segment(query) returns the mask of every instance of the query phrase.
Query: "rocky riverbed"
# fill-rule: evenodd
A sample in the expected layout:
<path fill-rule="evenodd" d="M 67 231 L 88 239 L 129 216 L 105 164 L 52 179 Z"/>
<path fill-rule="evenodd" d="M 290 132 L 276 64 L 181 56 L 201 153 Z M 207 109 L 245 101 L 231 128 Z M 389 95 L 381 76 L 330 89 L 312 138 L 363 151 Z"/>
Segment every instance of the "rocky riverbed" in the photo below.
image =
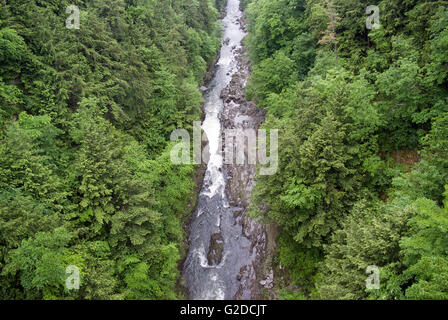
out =
<path fill-rule="evenodd" d="M 242 41 L 246 34 L 246 24 L 240 8 L 240 0 L 228 0 L 226 15 L 223 20 L 224 37 L 219 60 L 212 79 L 207 88 L 201 88 L 204 92 L 205 101 L 204 109 L 205 117 L 202 127 L 207 138 L 210 159 L 208 163 L 197 208 L 194 213 L 190 227 L 189 243 L 190 247 L 184 265 L 184 276 L 190 299 L 263 299 L 265 290 L 273 287 L 274 276 L 269 267 L 272 245 L 270 233 L 266 233 L 265 227 L 248 216 L 251 195 L 255 182 L 256 166 L 246 162 L 244 165 L 224 164 L 223 156 L 226 145 L 224 132 L 228 129 L 258 129 L 264 118 L 265 113 L 257 107 L 255 103 L 245 100 L 245 89 L 250 73 L 250 65 Z"/>
<path fill-rule="evenodd" d="M 226 176 L 226 194 L 230 205 L 239 209 L 234 212 L 235 223 L 241 224 L 242 234 L 251 241 L 250 251 L 256 257 L 252 264 L 243 266 L 237 276 L 240 285 L 234 299 L 244 299 L 244 292 L 251 292 L 251 299 L 263 299 L 263 288 L 270 290 L 273 286 L 273 270 L 267 270 L 265 262 L 266 242 L 266 232 L 265 227 L 248 216 L 248 210 L 251 203 L 250 199 L 255 183 L 256 165 L 249 164 L 247 160 L 244 165 L 229 164 L 224 165 Z M 250 65 L 245 47 L 235 49 L 239 68 L 238 72 L 234 74 L 230 83 L 220 94 L 225 104 L 220 119 L 224 129 L 258 129 L 264 120 L 265 114 L 264 110 L 259 109 L 254 102 L 246 100 L 246 87 L 250 74 Z M 243 17 L 240 21 L 243 31 L 247 25 Z M 223 141 L 223 150 L 227 147 Z"/>

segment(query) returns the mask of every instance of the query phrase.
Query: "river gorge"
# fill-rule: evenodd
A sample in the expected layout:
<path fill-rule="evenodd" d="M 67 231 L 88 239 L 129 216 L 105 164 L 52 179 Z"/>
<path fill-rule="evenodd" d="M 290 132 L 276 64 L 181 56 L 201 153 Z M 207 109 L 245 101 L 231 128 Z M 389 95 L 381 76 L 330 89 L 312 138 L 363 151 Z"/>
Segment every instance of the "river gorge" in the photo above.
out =
<path fill-rule="evenodd" d="M 250 72 L 249 64 L 243 42 L 246 33 L 244 16 L 241 10 L 239 0 L 228 0 L 225 16 L 222 20 L 223 30 L 223 42 L 218 62 L 215 67 L 215 72 L 204 94 L 205 99 L 204 112 L 206 117 L 201 125 L 208 142 L 209 159 L 197 206 L 190 227 L 189 248 L 183 272 L 190 299 L 207 300 L 238 299 L 255 299 L 261 297 L 260 272 L 259 267 L 263 259 L 266 242 L 265 228 L 248 217 L 247 213 L 250 202 L 250 195 L 254 185 L 256 166 L 247 162 L 243 165 L 228 164 L 223 160 L 222 151 L 226 147 L 222 138 L 224 129 L 252 129 L 257 130 L 264 118 L 264 113 L 252 102 L 245 100 L 245 88 Z"/>

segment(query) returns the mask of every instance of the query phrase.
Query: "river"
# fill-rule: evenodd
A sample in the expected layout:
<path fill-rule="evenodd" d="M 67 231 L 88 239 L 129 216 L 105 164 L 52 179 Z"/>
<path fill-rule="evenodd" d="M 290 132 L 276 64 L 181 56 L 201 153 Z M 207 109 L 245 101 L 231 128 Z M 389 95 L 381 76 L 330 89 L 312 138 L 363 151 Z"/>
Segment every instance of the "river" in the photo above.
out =
<path fill-rule="evenodd" d="M 252 102 L 245 101 L 244 92 L 249 73 L 248 63 L 242 41 L 246 35 L 244 19 L 239 0 L 228 0 L 226 14 L 222 21 L 224 36 L 219 60 L 215 68 L 215 72 L 204 95 L 205 101 L 204 109 L 205 119 L 202 124 L 202 128 L 208 139 L 209 160 L 198 202 L 190 227 L 189 249 L 184 265 L 183 274 L 191 300 L 254 299 L 260 290 L 257 274 L 257 265 L 261 261 L 265 244 L 265 233 L 263 227 L 250 219 L 246 215 L 250 201 L 250 194 L 254 184 L 255 167 L 247 164 L 240 166 L 224 164 L 222 152 L 223 146 L 222 131 L 231 128 L 250 128 L 257 129 L 263 119 L 263 115 Z"/>

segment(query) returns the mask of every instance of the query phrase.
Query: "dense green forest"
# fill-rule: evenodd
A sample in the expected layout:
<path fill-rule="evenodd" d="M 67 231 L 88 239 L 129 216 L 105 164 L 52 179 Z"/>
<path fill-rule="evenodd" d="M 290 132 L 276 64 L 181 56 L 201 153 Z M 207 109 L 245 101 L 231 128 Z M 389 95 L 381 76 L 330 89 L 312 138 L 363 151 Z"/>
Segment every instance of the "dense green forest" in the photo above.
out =
<path fill-rule="evenodd" d="M 2 0 L 0 11 L 0 299 L 173 299 L 181 297 L 176 287 L 179 276 L 178 261 L 184 253 L 182 220 L 191 210 L 197 197 L 197 187 L 193 179 L 194 167 L 173 165 L 169 160 L 170 134 L 176 128 L 190 128 L 201 116 L 202 95 L 198 88 L 202 85 L 206 70 L 213 64 L 221 43 L 219 17 L 225 1 L 195 0 Z M 68 291 L 64 284 L 68 264 L 80 267 L 82 286 L 79 290 Z M 66 29 L 67 9 L 71 4 L 80 8 L 80 29 Z"/>
<path fill-rule="evenodd" d="M 250 33 L 246 40 L 253 66 L 252 78 L 248 88 L 248 97 L 257 101 L 260 107 L 267 110 L 266 128 L 280 129 L 279 154 L 280 165 L 277 175 L 258 177 L 252 213 L 268 222 L 276 222 L 280 230 L 275 261 L 278 276 L 286 280 L 276 284 L 284 299 L 448 299 L 448 40 L 448 1 L 435 0 L 245 0 L 245 4 Z M 377 266 L 380 270 L 380 290 L 366 290 L 367 266 Z M 380 10 L 380 28 L 366 29 L 366 7 L 376 4 Z"/>
<path fill-rule="evenodd" d="M 227 0 L 0 0 L 0 299 L 182 299 L 179 263 L 186 254 L 184 225 L 198 198 L 197 167 L 174 165 L 170 160 L 170 133 L 176 128 L 192 129 L 193 122 L 201 119 L 203 98 L 199 89 L 213 65 L 222 42 L 219 18 Z M 268 224 L 275 224 L 279 229 L 274 262 L 277 294 L 266 290 L 266 298 L 299 299 L 448 299 L 448 0 L 242 0 L 249 28 L 245 43 L 253 67 L 246 96 L 268 112 L 262 128 L 279 130 L 279 167 L 275 176 L 257 176 L 250 215 Z M 80 267 L 82 285 L 79 290 L 68 290 L 65 284 L 66 268 L 71 265 Z M 75 5 L 80 9 L 80 29 L 66 28 L 67 7 Z M 381 286 L 374 290 L 365 288 L 369 265 L 379 267 Z M 366 29 L 367 6 L 378 5 L 380 28 Z"/>

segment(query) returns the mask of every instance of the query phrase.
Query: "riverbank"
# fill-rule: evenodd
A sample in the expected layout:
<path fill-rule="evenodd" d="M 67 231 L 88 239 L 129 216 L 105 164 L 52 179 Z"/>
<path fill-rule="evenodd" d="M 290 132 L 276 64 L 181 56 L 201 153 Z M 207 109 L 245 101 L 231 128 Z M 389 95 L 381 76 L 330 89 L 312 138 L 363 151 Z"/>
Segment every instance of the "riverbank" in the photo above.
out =
<path fill-rule="evenodd" d="M 255 165 L 246 164 L 242 166 L 226 165 L 225 170 L 227 174 L 226 192 L 230 205 L 239 208 L 235 213 L 236 222 L 242 226 L 243 235 L 251 241 L 251 252 L 255 252 L 256 259 L 252 265 L 241 269 L 237 277 L 242 282 L 234 299 L 243 299 L 243 291 L 251 291 L 251 299 L 256 300 L 274 296 L 273 290 L 274 286 L 273 260 L 276 247 L 277 228 L 275 224 L 265 225 L 258 223 L 247 215 L 251 204 L 251 194 L 256 182 L 255 176 L 257 169 Z M 237 52 L 236 58 L 238 62 L 239 71 L 233 75 L 231 82 L 222 92 L 221 97 L 225 103 L 221 118 L 224 129 L 251 129 L 258 130 L 265 118 L 265 111 L 258 108 L 254 102 L 246 100 L 246 86 L 251 73 L 251 66 L 246 49 L 243 45 Z M 246 32 L 247 23 L 244 14 L 240 21 L 241 29 Z"/>
<path fill-rule="evenodd" d="M 229 174 L 234 175 L 235 171 L 223 164 L 222 149 L 224 145 L 222 139 L 224 130 L 229 128 L 224 118 L 229 106 L 224 96 L 238 86 L 242 89 L 245 85 L 248 75 L 248 67 L 240 65 L 243 51 L 242 41 L 245 35 L 242 19 L 243 15 L 240 9 L 238 0 L 229 0 L 227 4 L 227 13 L 223 21 L 224 38 L 220 56 L 214 76 L 204 95 L 206 101 L 204 109 L 206 115 L 202 125 L 204 132 L 208 139 L 209 159 L 199 200 L 190 226 L 189 249 L 184 265 L 184 275 L 190 299 L 251 299 L 254 289 L 257 285 L 257 281 L 254 264 L 258 261 L 263 249 L 257 250 L 254 244 L 255 228 L 249 228 L 248 220 L 242 218 L 247 210 L 247 201 L 238 205 L 233 194 L 229 196 L 228 191 L 233 192 L 238 190 L 227 186 L 232 184 Z M 241 175 L 249 179 L 248 185 L 253 185 L 253 177 L 255 173 L 255 168 L 251 168 L 249 172 L 241 168 Z M 251 122 L 254 129 L 261 121 L 259 116 Z M 233 103 L 234 109 L 247 109 L 245 104 L 238 105 Z M 237 85 L 236 82 L 243 81 L 242 70 L 244 71 L 246 80 Z M 241 103 L 244 98 L 244 93 L 239 89 Z M 263 238 L 264 234 L 261 230 L 258 234 L 258 238 Z M 229 113 L 231 119 L 238 115 Z"/>
<path fill-rule="evenodd" d="M 229 165 L 223 164 L 223 155 L 227 146 L 223 134 L 224 130 L 233 129 L 246 129 L 257 130 L 264 121 L 265 112 L 257 108 L 254 102 L 246 100 L 246 87 L 250 74 L 250 66 L 243 40 L 246 35 L 246 21 L 238 0 L 228 0 L 226 17 L 222 20 L 224 32 L 221 53 L 214 75 L 204 94 L 206 101 L 204 108 L 205 118 L 202 125 L 204 132 L 208 137 L 208 145 L 210 156 L 196 210 L 194 210 L 189 228 L 189 249 L 184 264 L 185 287 L 190 299 L 261 299 L 267 296 L 265 291 L 273 288 L 273 271 L 271 267 L 275 246 L 275 234 L 271 225 L 267 228 L 248 216 L 252 190 L 255 184 L 256 165 Z"/>
<path fill-rule="evenodd" d="M 184 234 L 181 247 L 179 249 L 180 257 L 178 264 L 178 270 L 181 275 L 189 247 L 190 226 L 192 221 L 194 212 L 197 210 L 197 207 L 199 196 L 202 186 L 207 168 L 207 163 L 203 163 L 195 168 L 193 178 L 195 186 L 186 212 L 189 212 L 182 218 L 182 229 Z M 218 49 L 215 58 L 208 64 L 208 68 L 203 77 L 203 86 L 199 89 L 204 95 L 216 71 L 216 65 L 220 58 L 220 49 Z M 188 290 L 186 287 L 182 276 L 180 276 L 176 285 L 176 290 L 177 294 L 180 298 L 187 299 L 188 297 Z M 226 15 L 226 6 L 220 11 L 220 22 Z M 204 108 L 205 104 L 204 102 L 201 107 L 202 114 L 201 115 L 201 122 L 203 122 L 205 117 L 205 112 Z M 201 150 L 204 150 L 208 141 L 202 140 Z"/>

